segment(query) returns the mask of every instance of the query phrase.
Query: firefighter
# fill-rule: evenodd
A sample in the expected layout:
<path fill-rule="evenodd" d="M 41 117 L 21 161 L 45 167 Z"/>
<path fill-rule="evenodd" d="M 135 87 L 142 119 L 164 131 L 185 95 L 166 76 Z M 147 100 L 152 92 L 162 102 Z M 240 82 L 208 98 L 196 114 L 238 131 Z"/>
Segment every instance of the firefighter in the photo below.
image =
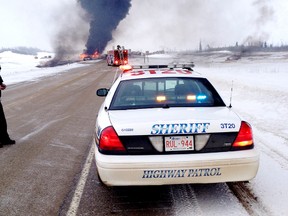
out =
<path fill-rule="evenodd" d="M 4 90 L 5 90 L 6 86 L 3 82 L 1 75 L 0 76 L 0 148 L 2 148 L 4 144 L 5 145 L 11 145 L 16 143 L 15 140 L 10 139 L 9 135 L 7 131 L 7 124 L 3 108 L 1 101 L 1 91 Z M 1 65 L 0 67 L 0 72 L 1 70 Z"/>

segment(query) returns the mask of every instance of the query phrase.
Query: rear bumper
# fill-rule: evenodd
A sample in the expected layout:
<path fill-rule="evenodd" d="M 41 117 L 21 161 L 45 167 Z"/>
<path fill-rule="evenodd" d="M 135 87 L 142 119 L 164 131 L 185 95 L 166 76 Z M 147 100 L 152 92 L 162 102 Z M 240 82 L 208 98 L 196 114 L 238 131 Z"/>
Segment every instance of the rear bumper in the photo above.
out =
<path fill-rule="evenodd" d="M 211 153 L 172 155 L 148 155 L 126 156 L 104 155 L 100 153 L 96 146 L 95 151 L 96 164 L 99 175 L 104 184 L 111 186 L 154 185 L 177 184 L 202 183 L 213 183 L 239 181 L 247 181 L 253 179 L 257 173 L 259 165 L 259 152 L 255 149 L 231 152 Z"/>

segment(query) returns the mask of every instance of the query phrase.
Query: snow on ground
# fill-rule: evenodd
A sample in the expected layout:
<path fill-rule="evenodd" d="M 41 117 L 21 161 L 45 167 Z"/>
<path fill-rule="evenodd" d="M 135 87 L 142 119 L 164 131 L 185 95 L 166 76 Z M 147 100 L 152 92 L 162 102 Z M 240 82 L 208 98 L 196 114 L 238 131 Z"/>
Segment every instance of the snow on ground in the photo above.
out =
<path fill-rule="evenodd" d="M 41 68 L 35 67 L 46 61 L 49 61 L 54 55 L 50 53 L 40 52 L 37 56 L 30 55 L 16 54 L 9 51 L 5 51 L 7 52 L 0 53 L 0 64 L 2 68 L 0 73 L 6 85 L 12 84 L 25 81 L 37 80 L 39 78 L 45 76 L 50 76 L 57 73 L 67 71 L 73 68 L 86 66 L 84 64 L 78 63 L 69 64 L 56 67 L 45 68 Z"/>
<path fill-rule="evenodd" d="M 288 62 L 287 53 L 279 53 L 260 55 L 252 58 L 246 57 L 236 61 L 225 61 L 229 52 L 224 52 L 216 54 L 210 55 L 206 58 L 202 56 L 196 56 L 193 60 L 196 65 L 195 70 L 206 76 L 221 94 L 227 105 L 229 104 L 232 84 L 233 80 L 233 87 L 232 106 L 240 115 L 252 125 L 254 134 L 255 143 L 261 153 L 259 171 L 255 179 L 250 182 L 249 186 L 254 194 L 258 197 L 258 201 L 268 210 L 268 215 L 288 215 L 288 186 L 287 182 L 288 176 L 288 128 L 287 124 L 288 120 L 288 84 Z M 42 59 L 40 58 L 36 59 L 32 56 L 17 55 L 9 52 L 0 53 L 0 63 L 2 67 L 1 74 L 6 84 L 11 84 L 30 80 L 34 80 L 40 77 L 53 75 L 53 74 L 66 71 L 72 68 L 84 66 L 83 64 L 77 63 L 51 68 L 39 68 L 35 67 Z M 142 57 L 130 62 L 134 64 L 153 64 L 158 63 L 162 64 L 177 61 L 181 61 L 181 57 L 162 55 L 153 55 L 148 58 Z M 185 56 L 184 61 L 191 60 Z"/>

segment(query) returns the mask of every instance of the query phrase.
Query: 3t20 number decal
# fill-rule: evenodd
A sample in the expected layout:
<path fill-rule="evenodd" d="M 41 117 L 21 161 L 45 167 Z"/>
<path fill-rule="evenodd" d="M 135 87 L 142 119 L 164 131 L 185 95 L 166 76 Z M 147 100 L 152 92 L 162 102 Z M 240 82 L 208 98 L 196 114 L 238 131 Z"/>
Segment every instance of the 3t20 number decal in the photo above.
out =
<path fill-rule="evenodd" d="M 234 129 L 235 128 L 235 124 L 233 123 L 221 123 L 220 125 L 221 129 Z"/>

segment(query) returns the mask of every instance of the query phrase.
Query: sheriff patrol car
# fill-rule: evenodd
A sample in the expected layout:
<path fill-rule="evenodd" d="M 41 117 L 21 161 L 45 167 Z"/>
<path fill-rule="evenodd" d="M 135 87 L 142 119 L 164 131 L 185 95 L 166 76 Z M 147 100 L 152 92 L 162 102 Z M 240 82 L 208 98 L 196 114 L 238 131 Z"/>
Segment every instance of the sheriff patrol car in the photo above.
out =
<path fill-rule="evenodd" d="M 109 186 L 182 184 L 195 183 L 209 183 L 243 181 L 252 180 L 257 174 L 259 163 L 259 154 L 254 145 L 251 126 L 236 114 L 231 107 L 226 106 L 222 99 L 209 81 L 191 68 L 191 65 L 170 65 L 141 66 L 133 67 L 126 65 L 110 89 L 102 88 L 97 90 L 97 96 L 107 96 L 99 111 L 95 131 L 95 151 L 96 165 L 100 179 L 105 184 Z"/>

